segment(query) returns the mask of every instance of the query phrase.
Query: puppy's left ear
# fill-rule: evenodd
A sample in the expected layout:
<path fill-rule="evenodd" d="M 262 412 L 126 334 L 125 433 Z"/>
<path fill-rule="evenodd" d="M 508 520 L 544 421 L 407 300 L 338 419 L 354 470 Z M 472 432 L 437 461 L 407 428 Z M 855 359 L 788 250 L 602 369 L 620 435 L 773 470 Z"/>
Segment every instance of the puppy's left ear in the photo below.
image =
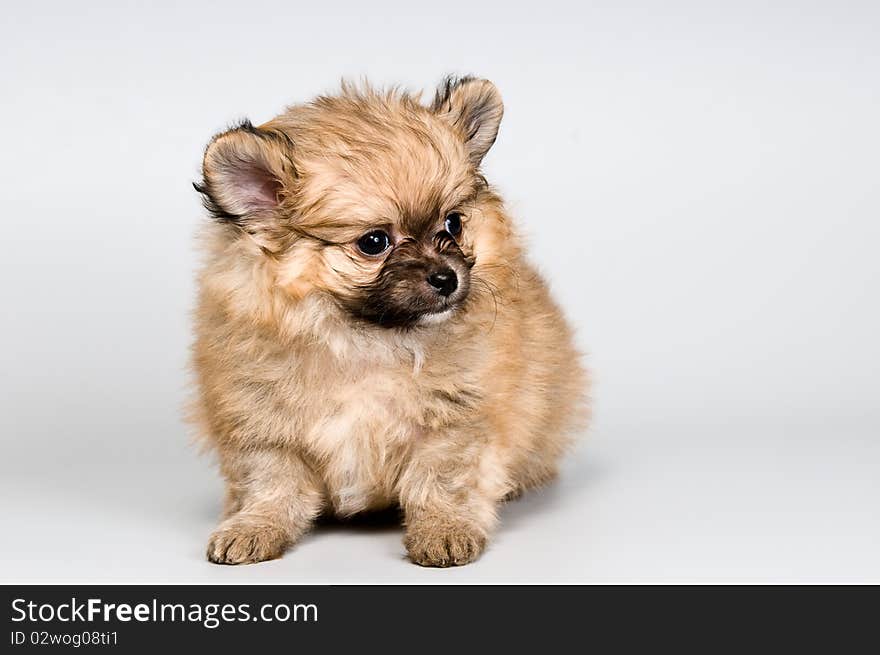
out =
<path fill-rule="evenodd" d="M 437 115 L 450 123 L 460 134 L 464 140 L 470 158 L 474 165 L 478 166 L 495 141 L 503 114 L 503 103 L 499 92 L 493 83 L 487 80 L 466 77 L 461 79 L 449 78 L 437 89 L 431 108 Z"/>

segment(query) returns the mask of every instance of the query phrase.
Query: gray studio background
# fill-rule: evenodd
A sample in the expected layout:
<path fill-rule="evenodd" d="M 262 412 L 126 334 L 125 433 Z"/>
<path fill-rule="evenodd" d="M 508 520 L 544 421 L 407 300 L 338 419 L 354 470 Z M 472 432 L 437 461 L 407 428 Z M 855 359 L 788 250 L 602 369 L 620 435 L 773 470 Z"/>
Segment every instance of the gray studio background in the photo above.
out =
<path fill-rule="evenodd" d="M 497 3 L 445 2 L 21 3 L 7 6 L 0 30 L 0 209 L 2 213 L 0 360 L 0 582 L 880 582 L 880 402 L 878 398 L 880 243 L 880 6 L 873 2 L 585 2 Z M 286 106 L 334 89 L 343 75 L 430 91 L 447 72 L 479 74 L 496 81 L 507 105 L 499 140 L 484 164 L 529 238 L 530 250 L 570 315 L 595 376 L 595 426 L 568 463 L 559 484 L 504 509 L 500 532 L 480 562 L 459 570 L 423 570 L 405 562 L 399 526 L 322 526 L 280 561 L 249 567 L 212 567 L 202 557 L 219 510 L 221 486 L 209 459 L 196 455 L 181 421 L 195 260 L 193 234 L 203 215 L 193 189 L 203 147 L 212 134 L 241 116 L 262 123 Z"/>

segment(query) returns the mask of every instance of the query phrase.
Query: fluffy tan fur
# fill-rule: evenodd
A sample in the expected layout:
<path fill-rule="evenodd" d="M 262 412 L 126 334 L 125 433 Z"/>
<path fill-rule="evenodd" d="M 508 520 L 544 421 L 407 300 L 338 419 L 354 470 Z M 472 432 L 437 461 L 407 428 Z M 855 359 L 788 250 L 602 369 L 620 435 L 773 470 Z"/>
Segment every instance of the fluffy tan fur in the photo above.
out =
<path fill-rule="evenodd" d="M 218 220 L 204 227 L 201 239 L 207 256 L 199 278 L 193 361 L 199 387 L 194 415 L 201 433 L 217 454 L 228 485 L 224 519 L 208 542 L 207 557 L 215 563 L 238 564 L 277 558 L 324 512 L 343 516 L 397 505 L 403 510 L 408 557 L 418 564 L 436 566 L 463 565 L 479 556 L 495 523 L 500 501 L 551 479 L 574 430 L 582 423 L 586 380 L 568 327 L 542 280 L 524 258 L 520 242 L 498 196 L 480 175 L 479 162 L 494 140 L 503 109 L 496 88 L 485 80 L 448 81 L 428 107 L 410 94 L 344 87 L 339 95 L 292 108 L 258 129 L 247 125 L 217 136 L 205 152 L 203 193 Z M 383 266 L 383 257 L 364 257 L 354 245 L 360 236 L 379 225 L 397 240 L 406 240 L 418 221 L 441 230 L 445 214 L 458 210 L 464 226 L 457 240 L 462 259 L 470 262 L 469 293 L 459 306 L 398 328 L 364 321 L 347 309 L 359 289 L 373 282 Z"/>

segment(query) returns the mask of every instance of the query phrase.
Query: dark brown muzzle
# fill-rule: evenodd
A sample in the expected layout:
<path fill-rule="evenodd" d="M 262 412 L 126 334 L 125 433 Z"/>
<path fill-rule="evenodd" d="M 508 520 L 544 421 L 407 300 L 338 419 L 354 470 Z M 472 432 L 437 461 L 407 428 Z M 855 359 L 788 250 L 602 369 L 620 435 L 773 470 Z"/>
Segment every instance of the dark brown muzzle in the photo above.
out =
<path fill-rule="evenodd" d="M 356 316 L 384 327 L 405 327 L 415 325 L 421 318 L 457 308 L 466 299 L 470 285 L 470 272 L 473 262 L 466 257 L 450 234 L 442 230 L 427 243 L 405 238 L 395 247 L 372 283 L 359 288 L 355 297 L 345 301 L 346 308 Z"/>

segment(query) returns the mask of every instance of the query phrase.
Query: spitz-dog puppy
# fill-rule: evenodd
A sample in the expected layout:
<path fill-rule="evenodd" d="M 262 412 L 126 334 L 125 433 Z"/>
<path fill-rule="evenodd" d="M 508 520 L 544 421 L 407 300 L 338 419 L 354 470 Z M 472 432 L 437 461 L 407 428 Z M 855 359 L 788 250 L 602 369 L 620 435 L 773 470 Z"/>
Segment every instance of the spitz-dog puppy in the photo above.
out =
<path fill-rule="evenodd" d="M 202 179 L 196 186 L 212 219 L 199 235 L 206 255 L 198 282 L 193 363 L 198 385 L 194 414 L 202 435 L 217 454 L 227 487 L 223 520 L 208 541 L 207 559 L 218 564 L 252 563 L 279 557 L 322 514 L 339 517 L 396 506 L 403 515 L 407 556 L 419 565 L 445 567 L 470 563 L 484 551 L 502 501 L 554 478 L 559 460 L 583 416 L 586 380 L 567 324 L 541 278 L 525 260 L 523 248 L 501 200 L 480 171 L 481 162 L 495 140 L 504 109 L 498 89 L 488 80 L 466 78 L 445 80 L 429 105 L 409 93 L 345 84 L 340 92 L 290 109 L 259 127 L 245 122 L 214 137 L 204 153 Z"/>

